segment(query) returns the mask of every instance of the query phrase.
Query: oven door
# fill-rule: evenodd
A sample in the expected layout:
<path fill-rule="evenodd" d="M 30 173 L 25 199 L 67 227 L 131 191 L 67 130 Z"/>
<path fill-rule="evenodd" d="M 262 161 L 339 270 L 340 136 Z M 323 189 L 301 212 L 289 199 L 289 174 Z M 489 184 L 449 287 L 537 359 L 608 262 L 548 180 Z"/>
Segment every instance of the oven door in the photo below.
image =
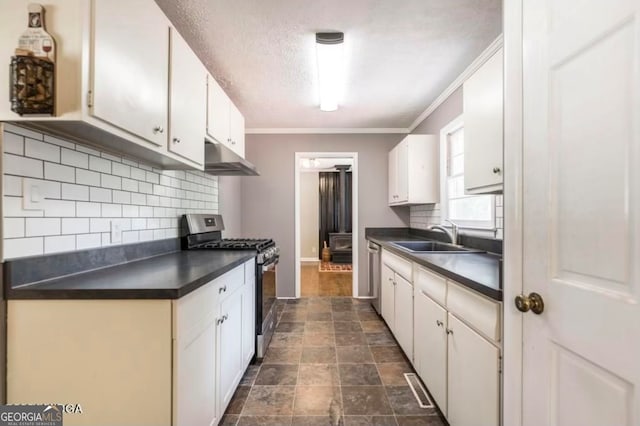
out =
<path fill-rule="evenodd" d="M 276 299 L 276 271 L 279 258 L 275 257 L 265 264 L 261 265 L 262 285 L 260 291 L 262 295 L 262 308 L 261 317 L 263 324 L 274 308 Z"/>
<path fill-rule="evenodd" d="M 270 259 L 266 264 L 257 264 L 256 295 L 256 356 L 259 360 L 263 358 L 275 330 L 276 320 L 276 311 L 275 307 L 276 297 L 277 269 L 278 257 Z"/>

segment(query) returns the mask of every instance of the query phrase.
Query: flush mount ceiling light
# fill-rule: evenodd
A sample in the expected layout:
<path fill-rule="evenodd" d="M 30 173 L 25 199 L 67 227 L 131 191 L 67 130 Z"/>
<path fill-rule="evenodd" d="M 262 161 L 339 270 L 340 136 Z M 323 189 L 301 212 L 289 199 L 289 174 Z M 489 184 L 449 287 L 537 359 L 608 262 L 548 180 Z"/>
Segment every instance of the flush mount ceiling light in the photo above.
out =
<path fill-rule="evenodd" d="M 318 71 L 320 95 L 320 109 L 323 111 L 337 111 L 344 71 L 344 53 L 343 49 L 344 37 L 344 33 L 340 32 L 323 32 L 321 33 L 316 33 L 316 46 L 318 66 Z"/>

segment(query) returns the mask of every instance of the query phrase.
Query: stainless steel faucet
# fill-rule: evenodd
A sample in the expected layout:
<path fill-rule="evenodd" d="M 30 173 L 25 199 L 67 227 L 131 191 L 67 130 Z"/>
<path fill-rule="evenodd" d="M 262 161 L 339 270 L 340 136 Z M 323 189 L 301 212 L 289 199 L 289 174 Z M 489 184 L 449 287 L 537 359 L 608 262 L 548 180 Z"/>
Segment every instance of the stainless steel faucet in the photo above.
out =
<path fill-rule="evenodd" d="M 428 230 L 438 230 L 443 232 L 449 237 L 451 244 L 458 245 L 458 236 L 459 226 L 453 222 L 449 220 L 444 220 L 451 224 L 451 231 L 444 227 L 440 225 L 433 225 L 428 228 Z"/>

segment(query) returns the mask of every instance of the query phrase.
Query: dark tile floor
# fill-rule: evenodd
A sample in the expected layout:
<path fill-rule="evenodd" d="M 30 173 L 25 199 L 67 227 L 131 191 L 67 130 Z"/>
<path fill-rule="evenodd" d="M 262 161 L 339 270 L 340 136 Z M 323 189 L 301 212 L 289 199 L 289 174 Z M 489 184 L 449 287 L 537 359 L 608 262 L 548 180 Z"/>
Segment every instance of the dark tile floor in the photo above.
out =
<path fill-rule="evenodd" d="M 413 370 L 387 328 L 367 301 L 343 297 L 310 297 L 278 303 L 279 320 L 274 337 L 262 363 L 249 367 L 222 420 L 221 425 L 363 426 L 367 425 L 388 426 L 420 425 L 441 426 L 446 425 L 435 408 L 426 409 L 420 408 L 403 375 Z"/>

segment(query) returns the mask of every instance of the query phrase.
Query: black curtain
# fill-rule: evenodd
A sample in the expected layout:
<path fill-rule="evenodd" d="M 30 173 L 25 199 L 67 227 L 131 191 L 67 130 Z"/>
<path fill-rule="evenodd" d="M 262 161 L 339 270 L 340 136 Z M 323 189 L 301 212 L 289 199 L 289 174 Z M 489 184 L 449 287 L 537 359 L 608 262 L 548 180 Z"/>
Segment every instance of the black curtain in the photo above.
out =
<path fill-rule="evenodd" d="M 319 172 L 319 210 L 320 208 L 319 221 L 320 228 L 319 233 L 319 258 L 321 256 L 324 241 L 329 245 L 329 233 L 339 232 L 339 220 L 341 204 L 340 187 L 340 172 Z M 347 172 L 345 177 L 346 185 L 346 205 L 345 232 L 352 233 L 352 172 Z"/>

